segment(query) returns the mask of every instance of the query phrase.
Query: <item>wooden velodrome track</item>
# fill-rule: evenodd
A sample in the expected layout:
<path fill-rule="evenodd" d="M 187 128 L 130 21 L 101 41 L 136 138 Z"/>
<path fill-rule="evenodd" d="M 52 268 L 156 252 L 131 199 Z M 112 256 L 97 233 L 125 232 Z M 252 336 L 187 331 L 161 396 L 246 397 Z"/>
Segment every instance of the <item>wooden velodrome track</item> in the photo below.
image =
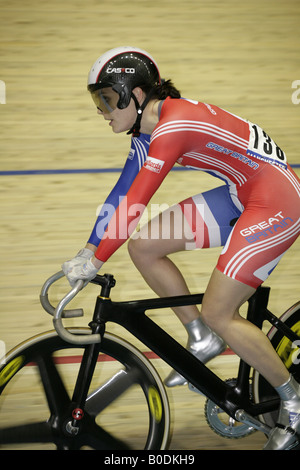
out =
<path fill-rule="evenodd" d="M 133 0 L 129 2 L 122 0 L 74 0 L 43 2 L 36 0 L 0 1 L 0 79 L 6 83 L 6 104 L 0 104 L 1 227 L 0 232 L 1 269 L 0 284 L 1 294 L 0 339 L 7 350 L 29 337 L 52 328 L 51 318 L 43 311 L 39 303 L 39 293 L 43 282 L 84 245 L 95 220 L 97 206 L 102 203 L 118 177 L 118 173 L 110 170 L 121 168 L 129 147 L 128 135 L 112 135 L 106 123 L 97 115 L 86 90 L 86 79 L 90 66 L 103 51 L 121 45 L 134 45 L 148 50 L 156 59 L 165 78 L 172 78 L 184 96 L 216 104 L 261 125 L 287 153 L 289 160 L 299 174 L 299 151 L 300 105 L 292 101 L 293 83 L 299 76 L 300 39 L 299 34 L 300 4 L 298 0 L 255 0 L 251 2 L 189 0 Z M 257 434 L 241 440 L 223 439 L 212 432 L 204 422 L 202 397 L 182 388 L 169 392 L 173 417 L 173 435 L 170 449 L 261 449 L 265 437 Z M 299 298 L 299 243 L 295 243 L 266 283 L 272 287 L 270 308 L 279 315 Z M 153 295 L 131 263 L 125 245 L 107 263 L 104 271 L 113 273 L 118 279 L 113 298 L 125 300 L 148 297 Z M 205 174 L 172 172 L 152 199 L 153 203 L 171 203 L 215 186 L 219 183 Z M 203 291 L 220 250 L 180 254 L 175 257 L 184 273 L 193 292 Z M 159 317 L 154 313 L 155 319 L 184 344 L 186 339 L 182 328 L 170 311 Z M 235 377 L 236 356 L 228 355 L 212 361 L 211 367 L 226 378 Z M 98 291 L 91 287 L 82 292 L 78 303 L 89 311 L 89 305 Z M 155 363 L 164 378 L 170 369 L 156 358 Z M 67 284 L 56 289 L 54 301 L 65 295 Z M 84 319 L 72 320 L 67 324 L 85 325 L 89 320 L 87 314 Z M 109 170 L 105 172 L 69 172 L 86 169 Z M 33 397 L 29 414 L 34 415 L 36 409 Z M 29 411 L 22 408 L 11 412 L 19 415 Z M 27 381 L 30 396 L 30 376 Z"/>

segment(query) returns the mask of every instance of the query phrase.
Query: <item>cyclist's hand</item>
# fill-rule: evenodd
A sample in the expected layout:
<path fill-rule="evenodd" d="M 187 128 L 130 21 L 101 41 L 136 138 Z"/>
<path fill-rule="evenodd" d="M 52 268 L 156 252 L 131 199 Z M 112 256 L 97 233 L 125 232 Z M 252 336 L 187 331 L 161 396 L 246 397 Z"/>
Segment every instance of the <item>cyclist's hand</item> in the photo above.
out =
<path fill-rule="evenodd" d="M 78 280 L 85 280 L 88 282 L 95 277 L 97 273 L 100 268 L 95 266 L 92 262 L 92 258 L 94 254 L 94 251 L 85 248 L 80 250 L 78 254 L 72 259 L 62 264 L 62 269 L 72 287 L 75 285 Z"/>
<path fill-rule="evenodd" d="M 84 248 L 80 250 L 74 258 L 66 262 L 71 263 L 73 264 L 71 265 L 75 265 L 80 263 L 85 260 L 90 259 L 94 254 L 94 253 L 91 249 L 85 248 Z"/>

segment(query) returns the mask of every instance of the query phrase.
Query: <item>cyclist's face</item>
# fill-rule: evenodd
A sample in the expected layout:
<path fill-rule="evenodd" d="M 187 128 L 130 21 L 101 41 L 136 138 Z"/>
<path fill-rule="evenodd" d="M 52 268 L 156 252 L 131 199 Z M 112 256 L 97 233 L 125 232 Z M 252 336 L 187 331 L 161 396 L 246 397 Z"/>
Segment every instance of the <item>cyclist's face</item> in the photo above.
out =
<path fill-rule="evenodd" d="M 105 88 L 98 90 L 91 95 L 98 111 L 97 112 L 105 118 L 103 119 L 110 121 L 109 124 L 112 128 L 113 132 L 118 133 L 126 131 L 130 129 L 134 123 L 136 118 L 136 110 L 134 102 L 132 100 L 127 108 L 121 110 L 117 106 L 119 95 L 111 88 Z"/>

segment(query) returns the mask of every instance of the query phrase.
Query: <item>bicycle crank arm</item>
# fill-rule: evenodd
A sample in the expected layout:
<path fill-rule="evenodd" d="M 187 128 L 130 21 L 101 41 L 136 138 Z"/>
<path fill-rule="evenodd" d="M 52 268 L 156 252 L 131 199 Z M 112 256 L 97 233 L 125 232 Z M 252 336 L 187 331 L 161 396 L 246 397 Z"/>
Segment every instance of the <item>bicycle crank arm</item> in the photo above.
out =
<path fill-rule="evenodd" d="M 241 409 L 236 411 L 235 415 L 235 419 L 240 422 L 244 423 L 260 431 L 269 436 L 270 433 L 272 428 L 245 412 L 245 411 Z"/>

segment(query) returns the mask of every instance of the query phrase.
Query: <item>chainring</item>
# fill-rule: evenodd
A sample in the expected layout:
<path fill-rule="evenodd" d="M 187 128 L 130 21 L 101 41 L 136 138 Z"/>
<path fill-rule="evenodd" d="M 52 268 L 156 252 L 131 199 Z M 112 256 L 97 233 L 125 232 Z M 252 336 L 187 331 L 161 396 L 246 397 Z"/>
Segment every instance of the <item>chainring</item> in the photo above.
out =
<path fill-rule="evenodd" d="M 256 429 L 238 421 L 231 417 L 210 399 L 206 399 L 204 410 L 206 420 L 210 428 L 217 434 L 224 438 L 233 439 L 237 439 L 242 438 L 248 436 L 256 431 Z M 236 379 L 229 379 L 225 382 L 233 387 L 236 383 Z"/>

